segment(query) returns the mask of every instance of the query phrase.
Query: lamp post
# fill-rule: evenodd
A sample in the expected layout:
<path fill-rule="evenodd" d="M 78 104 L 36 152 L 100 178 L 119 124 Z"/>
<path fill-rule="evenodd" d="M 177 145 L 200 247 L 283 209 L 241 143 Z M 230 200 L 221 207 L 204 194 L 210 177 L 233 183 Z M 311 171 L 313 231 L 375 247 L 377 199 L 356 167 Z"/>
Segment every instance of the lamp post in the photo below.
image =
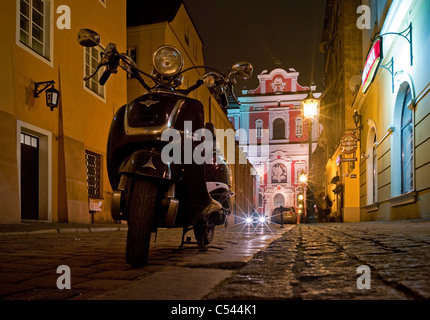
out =
<path fill-rule="evenodd" d="M 303 170 L 299 177 L 299 180 L 301 184 L 302 185 L 301 190 L 299 190 L 297 202 L 298 202 L 299 214 L 299 223 L 303 222 L 302 221 L 301 216 L 306 217 L 306 204 L 305 200 L 306 196 L 305 192 L 306 190 L 307 176 L 305 172 Z M 302 214 L 303 212 L 303 216 Z"/>
<path fill-rule="evenodd" d="M 309 143 L 308 164 L 309 170 L 308 168 L 309 178 L 310 178 L 311 169 L 312 151 L 312 145 L 313 141 L 312 136 L 312 121 L 319 116 L 319 111 L 320 101 L 313 97 L 312 89 L 310 88 L 308 98 L 302 101 L 302 111 L 304 118 L 308 119 L 309 123 L 308 129 Z M 315 216 L 312 210 L 308 210 L 311 214 L 308 218 L 313 221 L 316 220 Z M 309 183 L 308 181 L 307 203 L 309 203 L 309 196 L 310 192 Z"/>

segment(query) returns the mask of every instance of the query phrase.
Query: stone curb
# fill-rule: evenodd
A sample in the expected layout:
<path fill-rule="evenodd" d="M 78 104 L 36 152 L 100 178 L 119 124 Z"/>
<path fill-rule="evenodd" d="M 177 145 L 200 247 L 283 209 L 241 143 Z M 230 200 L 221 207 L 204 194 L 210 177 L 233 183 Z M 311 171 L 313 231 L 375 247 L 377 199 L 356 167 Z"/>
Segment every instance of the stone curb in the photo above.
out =
<path fill-rule="evenodd" d="M 129 228 L 125 226 L 123 227 L 94 227 L 66 228 L 52 228 L 36 230 L 22 231 L 0 232 L 0 236 L 28 235 L 51 234 L 57 234 L 80 233 L 89 233 L 108 232 L 125 231 Z"/>

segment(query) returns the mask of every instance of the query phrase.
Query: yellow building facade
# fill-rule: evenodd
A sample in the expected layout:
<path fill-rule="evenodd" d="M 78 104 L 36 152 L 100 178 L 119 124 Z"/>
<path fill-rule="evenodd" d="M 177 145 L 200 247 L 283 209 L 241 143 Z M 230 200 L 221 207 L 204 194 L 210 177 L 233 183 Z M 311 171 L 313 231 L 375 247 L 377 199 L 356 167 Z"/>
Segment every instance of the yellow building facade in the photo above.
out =
<path fill-rule="evenodd" d="M 430 218 L 430 84 L 428 52 L 430 51 L 430 26 L 428 22 L 430 18 L 430 2 L 422 0 L 394 0 L 392 1 L 368 1 L 369 8 L 378 11 L 371 30 L 363 30 L 364 71 L 374 55 L 377 57 L 380 50 L 380 63 L 373 77 L 373 82 L 366 88 L 363 83 L 352 107 L 362 116 L 360 171 L 360 221 Z"/>
<path fill-rule="evenodd" d="M 322 112 L 325 117 L 325 131 L 328 159 L 326 169 L 326 189 L 333 201 L 331 217 L 342 217 L 341 221 L 348 222 L 429 218 L 430 214 L 430 128 L 429 124 L 430 106 L 430 77 L 427 71 L 430 66 L 428 61 L 430 26 L 428 22 L 430 15 L 430 2 L 421 0 L 368 0 L 364 1 L 350 0 L 345 1 L 328 0 L 326 11 L 325 37 L 320 48 L 326 55 L 326 89 L 322 104 Z M 342 151 L 341 136 L 349 133 L 355 135 L 358 140 L 357 149 L 353 155 L 345 155 Z M 351 162 L 341 162 L 347 157 L 356 159 Z"/>
<path fill-rule="evenodd" d="M 0 3 L 0 16 L 2 49 L 0 53 L 1 84 L 0 99 L 0 184 L 1 204 L 0 223 L 19 223 L 23 221 L 66 222 L 112 222 L 110 215 L 110 200 L 111 190 L 108 182 L 105 160 L 107 136 L 113 115 L 127 101 L 126 76 L 112 77 L 106 87 L 101 87 L 94 81 L 84 82 L 83 77 L 89 74 L 100 56 L 96 49 L 86 49 L 77 44 L 77 32 L 84 27 L 96 30 L 101 36 L 101 44 L 116 43 L 120 51 L 126 51 L 126 0 L 65 0 L 60 2 L 56 0 L 7 0 Z M 34 98 L 35 82 L 53 81 L 60 94 L 59 106 L 51 111 L 46 105 L 44 92 L 38 98 Z"/>

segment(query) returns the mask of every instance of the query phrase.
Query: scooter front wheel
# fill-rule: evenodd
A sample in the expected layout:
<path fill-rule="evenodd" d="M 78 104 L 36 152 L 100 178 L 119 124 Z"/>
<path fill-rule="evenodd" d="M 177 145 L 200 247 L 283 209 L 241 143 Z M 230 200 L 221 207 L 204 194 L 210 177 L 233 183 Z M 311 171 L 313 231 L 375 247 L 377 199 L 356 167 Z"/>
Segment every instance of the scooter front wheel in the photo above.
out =
<path fill-rule="evenodd" d="M 148 259 L 149 249 L 151 234 L 154 218 L 157 190 L 157 186 L 151 182 L 143 180 L 135 180 L 131 185 L 132 189 L 130 193 L 129 206 L 128 229 L 126 249 L 126 260 L 132 267 L 140 267 L 146 264 Z"/>

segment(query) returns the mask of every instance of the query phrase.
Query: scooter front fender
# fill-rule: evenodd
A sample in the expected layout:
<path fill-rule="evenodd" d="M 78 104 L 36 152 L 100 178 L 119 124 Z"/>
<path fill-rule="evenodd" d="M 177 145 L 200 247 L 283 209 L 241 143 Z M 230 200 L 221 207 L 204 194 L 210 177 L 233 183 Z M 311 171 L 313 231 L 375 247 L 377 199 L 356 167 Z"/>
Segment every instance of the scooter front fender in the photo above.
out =
<path fill-rule="evenodd" d="M 111 210 L 111 215 L 114 220 L 128 220 L 128 214 L 122 211 L 127 207 L 125 203 L 127 201 L 124 197 L 124 191 L 126 188 L 127 179 L 137 179 L 141 178 L 155 180 L 171 180 L 171 172 L 170 165 L 163 163 L 160 152 L 152 149 L 153 150 L 137 150 L 127 157 L 124 160 L 119 169 L 119 173 L 120 181 L 117 189 L 113 191 Z M 165 224 L 169 227 L 173 225 L 175 220 L 178 206 L 178 201 L 172 197 L 165 205 L 167 208 L 167 214 L 165 220 Z"/>
<path fill-rule="evenodd" d="M 161 156 L 161 151 L 155 150 L 138 150 L 133 152 L 130 156 L 125 159 L 121 166 L 119 170 L 119 175 L 125 175 L 129 176 L 134 175 L 145 177 L 150 177 L 158 179 L 167 180 L 171 180 L 171 169 L 170 164 L 163 163 Z"/>

